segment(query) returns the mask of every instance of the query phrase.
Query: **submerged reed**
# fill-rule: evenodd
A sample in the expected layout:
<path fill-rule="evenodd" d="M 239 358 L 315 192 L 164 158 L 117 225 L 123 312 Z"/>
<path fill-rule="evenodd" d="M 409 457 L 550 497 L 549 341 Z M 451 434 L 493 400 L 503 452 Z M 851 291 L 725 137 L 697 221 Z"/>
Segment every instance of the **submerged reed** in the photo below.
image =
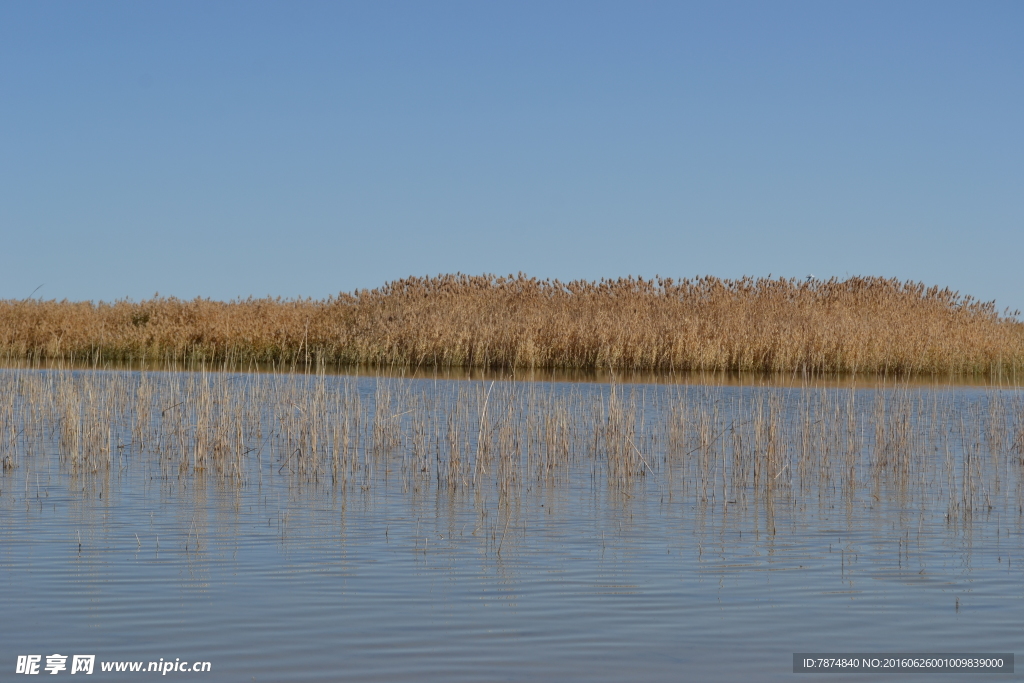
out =
<path fill-rule="evenodd" d="M 442 382 L 293 375 L 71 371 L 2 371 L 0 375 L 0 496 L 15 471 L 45 471 L 47 449 L 56 449 L 62 467 L 75 475 L 105 475 L 141 466 L 156 480 L 209 479 L 242 486 L 278 476 L 347 494 L 398 481 L 406 494 L 445 497 L 496 493 L 506 505 L 518 501 L 524 488 L 594 485 L 625 493 L 641 487 L 672 500 L 706 508 L 764 506 L 768 513 L 776 501 L 860 502 L 886 498 L 901 508 L 943 500 L 951 517 L 959 519 L 996 507 L 1016 513 L 1024 510 L 1024 400 L 1015 390 L 955 391 L 880 385 L 873 389 L 745 387 L 574 385 L 502 382 Z"/>
<path fill-rule="evenodd" d="M 0 301 L 0 356 L 16 359 L 75 361 L 153 360 L 355 364 L 383 367 L 468 367 L 787 372 L 996 374 L 1014 372 L 1024 361 L 1024 322 L 998 315 L 993 302 L 981 302 L 946 289 L 882 278 L 860 278 L 800 281 L 779 279 L 637 279 L 563 282 L 519 277 L 446 275 L 433 278 L 412 278 L 323 300 L 248 299 L 230 302 L 160 298 L 139 302 Z"/>

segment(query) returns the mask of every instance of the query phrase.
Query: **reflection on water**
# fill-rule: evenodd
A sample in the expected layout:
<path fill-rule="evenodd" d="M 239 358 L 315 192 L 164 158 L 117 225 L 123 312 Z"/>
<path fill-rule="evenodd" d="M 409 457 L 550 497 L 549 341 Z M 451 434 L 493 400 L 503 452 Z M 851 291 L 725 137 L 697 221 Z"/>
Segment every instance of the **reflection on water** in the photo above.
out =
<path fill-rule="evenodd" d="M 987 389 L 680 386 L 442 381 L 302 375 L 33 371 L 0 372 L 0 597 L 6 613 L 1 657 L 12 667 L 18 654 L 95 653 L 98 660 L 208 659 L 215 680 L 788 680 L 795 651 L 1014 651 L 1021 641 L 1024 495 L 1024 401 L 1014 392 Z"/>
<path fill-rule="evenodd" d="M 366 378 L 529 382 L 562 383 L 674 384 L 708 386 L 767 386 L 800 388 L 809 384 L 839 388 L 873 388 L 881 384 L 926 387 L 1020 388 L 1024 381 L 1015 368 L 1005 369 L 997 368 L 991 375 L 921 373 L 915 374 L 898 373 L 881 377 L 872 374 L 799 372 L 770 373 L 719 371 L 613 370 L 606 369 L 536 368 L 505 369 L 501 368 L 337 365 L 314 363 L 215 362 L 168 360 L 100 361 L 96 359 L 51 360 L 0 358 L 0 369 L 45 370 L 95 370 L 141 372 L 199 372 L 289 374 L 320 374 Z"/>

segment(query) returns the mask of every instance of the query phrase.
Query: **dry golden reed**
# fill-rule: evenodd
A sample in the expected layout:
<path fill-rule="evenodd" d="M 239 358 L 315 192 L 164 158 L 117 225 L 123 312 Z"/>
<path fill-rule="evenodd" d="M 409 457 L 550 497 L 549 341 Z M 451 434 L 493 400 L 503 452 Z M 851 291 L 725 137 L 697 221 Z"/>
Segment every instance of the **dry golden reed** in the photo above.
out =
<path fill-rule="evenodd" d="M 148 481 L 180 481 L 211 476 L 229 485 L 258 484 L 266 478 L 287 478 L 296 486 L 323 486 L 343 495 L 396 484 L 409 496 L 497 496 L 501 506 L 516 505 L 527 489 L 592 486 L 633 495 L 641 491 L 701 507 L 749 509 L 808 500 L 825 505 L 873 505 L 885 496 L 900 510 L 927 509 L 944 502 L 950 520 L 999 509 L 1017 517 L 1024 504 L 1024 397 L 1018 390 L 959 391 L 877 382 L 873 389 L 831 388 L 807 383 L 800 388 L 672 385 L 558 384 L 534 382 L 443 382 L 282 373 L 208 373 L 4 370 L 0 372 L 0 493 L 15 490 L 19 471 L 27 489 L 37 473 L 51 476 L 49 453 L 59 453 L 60 467 L 75 476 L 107 476 L 142 467 Z"/>
<path fill-rule="evenodd" d="M 604 369 L 619 370 L 988 374 L 1013 371 L 1024 362 L 1024 325 L 1013 316 L 1000 316 L 994 305 L 945 289 L 892 279 L 857 277 L 844 280 L 740 279 L 640 279 L 562 282 L 517 276 L 504 277 L 455 275 L 398 280 L 382 287 L 320 300 L 247 299 L 228 302 L 167 298 L 109 303 L 25 300 L 0 300 L 0 353 L 9 359 L 98 361 L 159 360 L 351 364 L 379 366 Z"/>

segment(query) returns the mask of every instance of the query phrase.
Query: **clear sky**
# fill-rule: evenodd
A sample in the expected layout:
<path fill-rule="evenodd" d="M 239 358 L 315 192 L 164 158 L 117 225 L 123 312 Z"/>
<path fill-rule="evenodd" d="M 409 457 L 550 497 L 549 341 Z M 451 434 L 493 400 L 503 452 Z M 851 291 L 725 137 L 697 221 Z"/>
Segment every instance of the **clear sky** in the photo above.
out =
<path fill-rule="evenodd" d="M 182 297 L 326 296 L 414 274 L 514 272 L 565 279 L 626 276 L 815 276 L 880 275 L 944 285 L 1012 309 L 1024 303 L 1024 3 L 764 2 L 464 2 L 37 2 L 0 2 L 0 298 L 35 297 L 108 300 L 166 295 Z"/>

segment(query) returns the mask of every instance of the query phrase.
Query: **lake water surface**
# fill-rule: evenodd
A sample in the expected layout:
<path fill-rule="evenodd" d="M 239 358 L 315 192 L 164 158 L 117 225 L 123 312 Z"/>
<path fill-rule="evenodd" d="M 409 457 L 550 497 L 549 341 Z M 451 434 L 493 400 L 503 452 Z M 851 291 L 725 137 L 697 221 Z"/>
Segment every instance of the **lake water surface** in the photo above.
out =
<path fill-rule="evenodd" d="M 0 666 L 12 680 L 19 655 L 96 655 L 96 680 L 135 680 L 159 675 L 102 672 L 102 661 L 209 661 L 211 671 L 166 676 L 221 681 L 550 681 L 814 680 L 823 676 L 791 673 L 793 652 L 1016 652 L 1024 641 L 1024 570 L 1021 403 L 1016 392 L 974 388 L 900 389 L 627 386 L 243 375 L 11 370 L 0 372 L 0 458 L 5 464 L 0 484 Z M 957 675 L 942 680 L 1016 680 L 1020 674 Z M 902 674 L 900 680 L 933 680 L 935 675 Z M 879 676 L 850 674 L 842 680 L 881 680 Z"/>

